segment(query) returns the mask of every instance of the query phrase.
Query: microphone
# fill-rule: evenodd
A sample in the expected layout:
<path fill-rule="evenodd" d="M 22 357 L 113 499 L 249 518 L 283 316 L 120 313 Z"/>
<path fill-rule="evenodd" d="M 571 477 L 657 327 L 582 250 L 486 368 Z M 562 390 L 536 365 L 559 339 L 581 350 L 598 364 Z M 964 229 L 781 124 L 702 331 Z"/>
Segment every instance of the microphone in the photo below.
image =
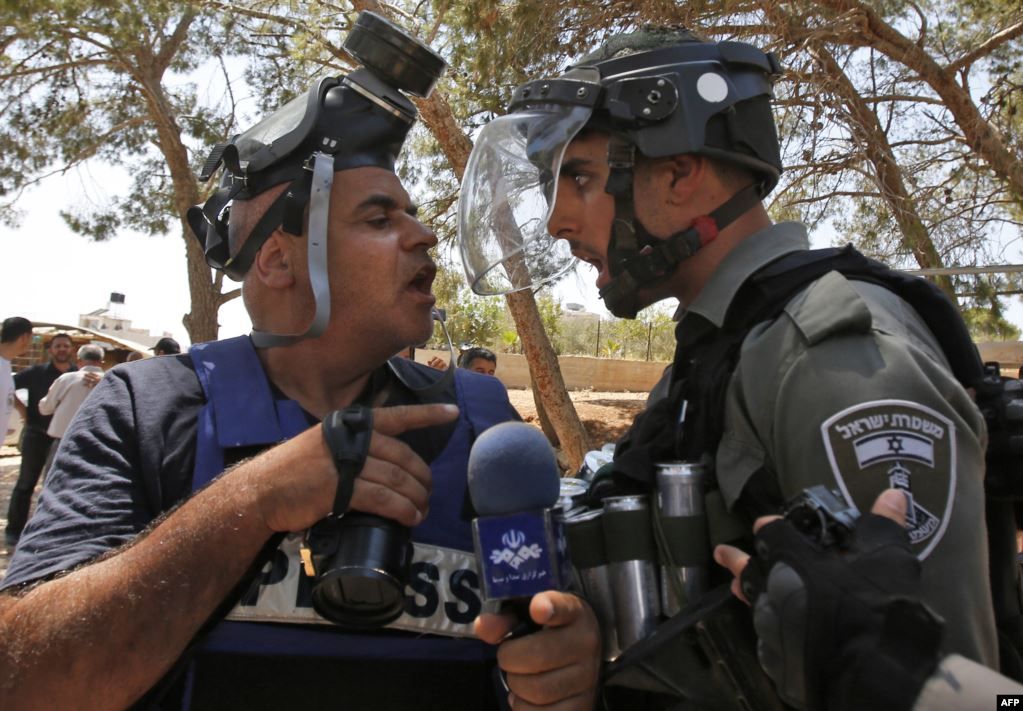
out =
<path fill-rule="evenodd" d="M 571 571 L 560 511 L 554 509 L 560 493 L 560 477 L 553 450 L 543 434 L 536 428 L 522 422 L 505 422 L 487 429 L 474 443 L 468 459 L 468 487 L 471 501 L 478 515 L 472 524 L 475 551 L 479 566 L 484 601 L 521 601 L 545 590 L 567 588 L 571 579 Z"/>

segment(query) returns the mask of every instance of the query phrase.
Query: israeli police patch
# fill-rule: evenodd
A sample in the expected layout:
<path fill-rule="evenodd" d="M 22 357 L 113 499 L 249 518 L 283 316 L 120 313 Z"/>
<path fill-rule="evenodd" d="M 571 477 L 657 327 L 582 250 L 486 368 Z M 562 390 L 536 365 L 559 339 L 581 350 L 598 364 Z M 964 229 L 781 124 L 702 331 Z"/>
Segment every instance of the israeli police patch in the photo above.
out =
<path fill-rule="evenodd" d="M 887 488 L 896 488 L 905 491 L 910 502 L 906 525 L 914 551 L 920 559 L 926 558 L 944 534 L 951 509 L 956 480 L 956 440 L 954 423 L 943 415 L 918 403 L 900 400 L 878 400 L 858 404 L 836 413 L 821 425 L 822 436 L 834 477 L 843 495 L 864 511 L 868 510 L 879 492 Z"/>

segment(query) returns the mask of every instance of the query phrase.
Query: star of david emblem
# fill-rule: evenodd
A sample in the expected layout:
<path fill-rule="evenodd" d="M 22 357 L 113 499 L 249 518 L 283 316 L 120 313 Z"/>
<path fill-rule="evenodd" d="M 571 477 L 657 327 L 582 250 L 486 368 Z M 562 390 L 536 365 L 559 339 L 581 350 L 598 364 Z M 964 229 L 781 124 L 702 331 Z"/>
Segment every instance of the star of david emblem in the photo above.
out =
<path fill-rule="evenodd" d="M 821 430 L 835 482 L 846 500 L 855 502 L 863 511 L 870 507 L 878 492 L 889 487 L 903 490 L 907 497 L 907 530 L 914 550 L 921 559 L 926 558 L 943 537 L 952 508 L 952 495 L 956 486 L 955 424 L 945 415 L 918 403 L 900 400 L 876 400 L 854 404 L 837 412 L 821 424 Z"/>

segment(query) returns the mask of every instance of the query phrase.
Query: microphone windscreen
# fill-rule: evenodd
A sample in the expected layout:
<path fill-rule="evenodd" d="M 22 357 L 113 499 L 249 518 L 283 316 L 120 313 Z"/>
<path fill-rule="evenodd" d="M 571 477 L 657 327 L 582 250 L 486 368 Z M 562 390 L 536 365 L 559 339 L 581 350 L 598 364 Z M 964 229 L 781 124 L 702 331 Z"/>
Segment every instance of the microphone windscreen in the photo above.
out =
<path fill-rule="evenodd" d="M 496 516 L 553 507 L 557 501 L 560 489 L 560 476 L 553 450 L 543 433 L 537 428 L 523 422 L 505 422 L 487 429 L 475 442 L 470 452 L 468 463 L 468 487 L 473 506 L 479 516 Z"/>

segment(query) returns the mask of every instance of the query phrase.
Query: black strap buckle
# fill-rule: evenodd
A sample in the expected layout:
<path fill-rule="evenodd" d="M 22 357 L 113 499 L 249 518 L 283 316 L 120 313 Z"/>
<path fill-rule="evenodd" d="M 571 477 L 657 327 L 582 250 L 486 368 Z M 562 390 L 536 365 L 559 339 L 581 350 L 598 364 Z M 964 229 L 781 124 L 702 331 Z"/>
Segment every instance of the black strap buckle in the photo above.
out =
<path fill-rule="evenodd" d="M 361 473 L 367 456 L 373 431 L 373 417 L 371 408 L 360 405 L 356 405 L 329 413 L 322 422 L 322 429 L 324 440 L 331 453 L 338 475 L 338 484 L 331 515 L 338 517 L 348 510 L 354 489 L 355 478 Z"/>

